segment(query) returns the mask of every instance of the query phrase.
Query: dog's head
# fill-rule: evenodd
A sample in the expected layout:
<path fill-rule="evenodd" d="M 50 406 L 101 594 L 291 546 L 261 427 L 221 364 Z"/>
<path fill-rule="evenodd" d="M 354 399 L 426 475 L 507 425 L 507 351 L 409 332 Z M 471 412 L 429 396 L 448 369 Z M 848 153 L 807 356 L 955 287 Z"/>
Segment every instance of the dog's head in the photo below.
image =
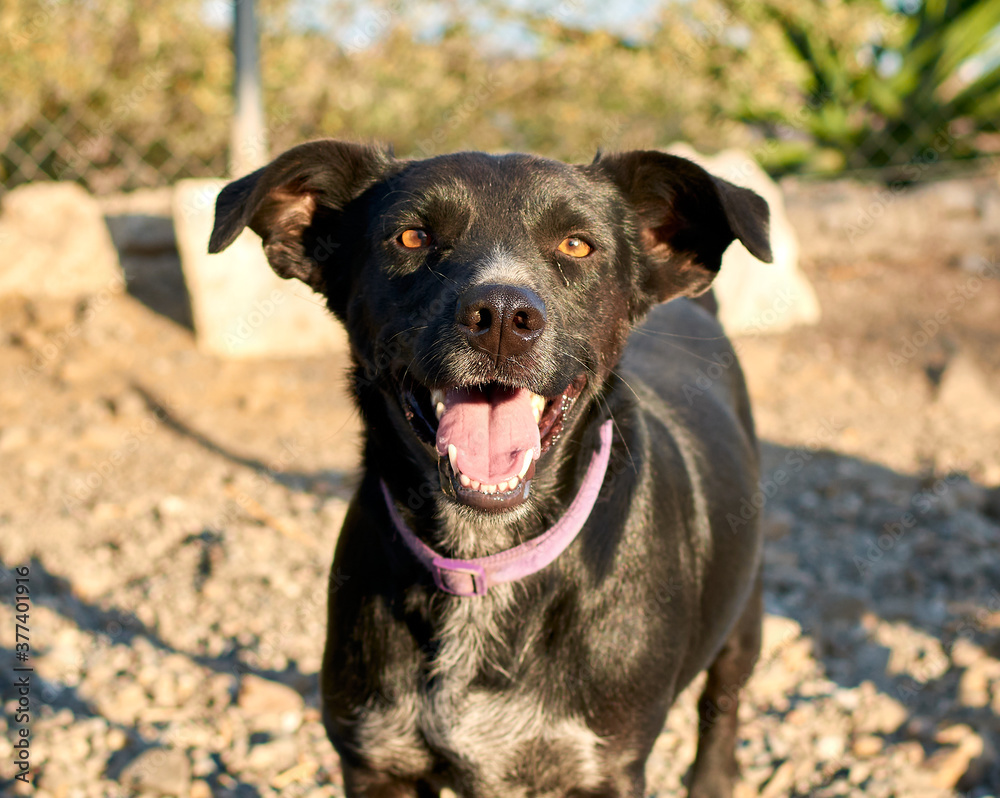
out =
<path fill-rule="evenodd" d="M 225 249 L 247 225 L 259 235 L 272 268 L 283 277 L 300 279 L 327 297 L 329 308 L 346 324 L 356 362 L 356 387 L 372 433 L 392 443 L 426 475 L 439 475 L 445 501 L 482 511 L 501 512 L 524 504 L 537 469 L 544 469 L 602 390 L 633 326 L 654 303 L 705 291 L 719 270 L 723 251 L 737 238 L 759 259 L 770 261 L 767 204 L 754 193 L 714 177 L 690 161 L 652 150 L 606 155 L 583 167 L 525 155 L 452 154 L 419 161 L 398 160 L 380 148 L 328 140 L 304 144 L 287 152 L 265 168 L 225 186 L 218 199 L 210 252 Z"/>

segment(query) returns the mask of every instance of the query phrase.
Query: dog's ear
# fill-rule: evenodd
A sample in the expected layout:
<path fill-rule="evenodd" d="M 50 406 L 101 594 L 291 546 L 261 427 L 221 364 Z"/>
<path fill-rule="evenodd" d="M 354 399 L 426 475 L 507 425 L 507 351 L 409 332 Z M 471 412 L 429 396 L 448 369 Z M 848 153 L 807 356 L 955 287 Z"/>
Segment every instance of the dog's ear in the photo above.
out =
<path fill-rule="evenodd" d="M 335 214 L 375 182 L 387 169 L 392 160 L 388 151 L 376 147 L 333 140 L 319 140 L 300 145 L 284 153 L 270 164 L 225 186 L 216 200 L 215 223 L 209 245 L 209 253 L 222 252 L 248 226 L 261 237 L 266 255 L 274 271 L 283 278 L 297 278 L 321 293 L 325 288 L 321 263 L 330 257 L 330 243 L 320 247 L 305 234 L 317 218 Z"/>
<path fill-rule="evenodd" d="M 656 151 L 635 151 L 625 153 L 599 156 L 590 167 L 604 171 L 635 209 L 640 225 L 639 237 L 652 267 L 643 278 L 643 289 L 656 300 L 665 301 L 679 295 L 695 296 L 705 291 L 718 273 L 723 253 L 734 239 L 740 240 L 752 255 L 765 262 L 772 260 L 768 234 L 769 210 L 766 202 L 754 192 L 713 176 L 689 160 Z"/>

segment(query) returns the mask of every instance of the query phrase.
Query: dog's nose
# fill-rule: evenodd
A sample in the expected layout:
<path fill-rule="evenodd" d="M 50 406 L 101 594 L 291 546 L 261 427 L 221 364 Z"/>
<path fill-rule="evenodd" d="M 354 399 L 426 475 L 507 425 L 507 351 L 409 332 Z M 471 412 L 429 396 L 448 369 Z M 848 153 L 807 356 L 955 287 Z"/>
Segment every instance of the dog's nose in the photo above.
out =
<path fill-rule="evenodd" d="M 535 343 L 543 331 L 546 321 L 545 305 L 541 298 L 527 288 L 507 285 L 478 285 L 470 288 L 460 296 L 457 303 L 456 318 L 457 325 L 473 347 L 497 358 L 510 358 L 527 352 Z"/>

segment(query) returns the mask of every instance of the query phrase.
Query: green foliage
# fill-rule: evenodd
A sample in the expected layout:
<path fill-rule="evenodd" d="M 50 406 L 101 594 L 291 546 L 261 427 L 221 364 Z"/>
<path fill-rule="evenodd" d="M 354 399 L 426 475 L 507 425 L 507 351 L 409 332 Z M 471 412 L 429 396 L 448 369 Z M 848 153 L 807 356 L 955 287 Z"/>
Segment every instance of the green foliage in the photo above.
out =
<path fill-rule="evenodd" d="M 876 0 L 812 0 L 792 3 L 787 0 L 766 0 L 758 4 L 741 4 L 757 29 L 773 28 L 781 33 L 786 50 L 801 67 L 792 101 L 800 103 L 798 119 L 816 146 L 799 151 L 801 161 L 782 150 L 785 161 L 766 164 L 774 171 L 791 168 L 884 168 L 905 178 L 918 178 L 923 165 L 941 159 L 960 159 L 995 150 L 1000 112 L 1000 53 L 997 48 L 1000 25 L 1000 4 L 992 0 L 927 0 L 911 13 L 891 12 Z M 788 101 L 770 105 L 747 92 L 735 113 L 748 123 L 770 131 L 797 112 Z"/>

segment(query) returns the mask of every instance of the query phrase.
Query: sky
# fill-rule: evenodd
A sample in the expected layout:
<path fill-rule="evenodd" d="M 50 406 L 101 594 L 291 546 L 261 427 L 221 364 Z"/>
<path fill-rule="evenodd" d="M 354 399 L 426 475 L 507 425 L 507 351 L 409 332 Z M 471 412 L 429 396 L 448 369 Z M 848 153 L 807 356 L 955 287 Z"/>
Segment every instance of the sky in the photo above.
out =
<path fill-rule="evenodd" d="M 432 39 L 442 31 L 450 18 L 450 9 L 443 4 L 430 2 L 405 3 L 405 10 L 392 11 L 403 6 L 402 2 L 352 2 L 347 23 L 334 23 L 329 12 L 330 0 L 292 0 L 292 17 L 301 28 L 328 31 L 335 39 L 344 43 L 357 39 L 357 33 L 386 29 L 377 23 L 388 13 L 402 13 L 420 36 Z M 597 2 L 589 0 L 505 0 L 505 5 L 516 10 L 532 10 L 543 15 L 547 14 L 589 27 L 610 30 L 620 35 L 641 41 L 649 25 L 666 0 L 621 0 Z M 482 33 L 486 42 L 501 50 L 530 51 L 532 42 L 525 31 L 515 24 L 497 23 L 486 11 L 477 9 L 477 3 L 459 1 L 459 5 L 472 10 L 470 16 L 473 26 Z M 205 22 L 214 27 L 229 27 L 233 14 L 233 0 L 204 0 L 202 14 Z"/>

